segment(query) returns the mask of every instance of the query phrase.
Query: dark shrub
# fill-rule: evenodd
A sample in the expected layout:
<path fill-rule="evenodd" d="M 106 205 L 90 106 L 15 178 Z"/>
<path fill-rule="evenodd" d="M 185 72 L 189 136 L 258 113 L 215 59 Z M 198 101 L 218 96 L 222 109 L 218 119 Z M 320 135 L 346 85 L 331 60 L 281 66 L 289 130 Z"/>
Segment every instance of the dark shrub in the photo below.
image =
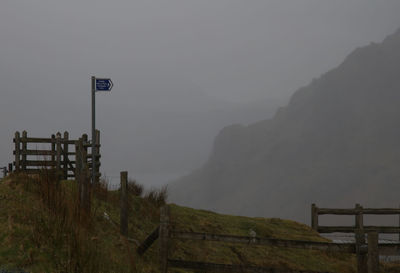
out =
<path fill-rule="evenodd" d="M 129 180 L 128 183 L 128 192 L 134 195 L 135 196 L 141 196 L 144 190 L 144 189 L 143 185 L 139 184 L 136 180 Z"/>
<path fill-rule="evenodd" d="M 158 207 L 160 207 L 166 204 L 168 196 L 168 188 L 169 187 L 165 186 L 160 189 L 153 189 L 146 193 L 144 197 L 146 199 Z"/>

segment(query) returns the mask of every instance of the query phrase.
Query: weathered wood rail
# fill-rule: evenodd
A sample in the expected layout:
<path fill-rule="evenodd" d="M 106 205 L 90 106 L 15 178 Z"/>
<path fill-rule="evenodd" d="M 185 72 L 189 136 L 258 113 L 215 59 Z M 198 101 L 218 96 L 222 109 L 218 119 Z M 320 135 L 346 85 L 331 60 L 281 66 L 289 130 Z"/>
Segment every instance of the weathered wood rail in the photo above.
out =
<path fill-rule="evenodd" d="M 214 241 L 230 243 L 238 243 L 250 245 L 261 245 L 279 247 L 284 247 L 302 249 L 317 250 L 333 252 L 340 252 L 355 253 L 355 248 L 354 244 L 342 244 L 326 242 L 321 242 L 298 240 L 287 240 L 272 238 L 263 238 L 247 236 L 242 236 L 226 235 L 216 234 L 200 233 L 190 232 L 170 231 L 169 237 L 172 239 L 195 240 L 206 241 Z"/>
<path fill-rule="evenodd" d="M 142 256 L 151 245 L 158 239 L 159 235 L 159 227 L 157 227 L 145 240 L 142 244 L 141 243 L 137 249 L 137 253 Z"/>
<path fill-rule="evenodd" d="M 40 172 L 44 169 L 56 169 L 62 179 L 66 179 L 71 178 L 78 179 L 80 171 L 77 171 L 77 168 L 87 167 L 90 171 L 93 165 L 96 170 L 96 182 L 98 182 L 100 175 L 100 132 L 96 130 L 96 140 L 95 150 L 88 153 L 89 148 L 91 151 L 91 145 L 86 134 L 77 140 L 69 139 L 69 132 L 64 132 L 63 137 L 60 132 L 48 138 L 44 138 L 28 137 L 27 131 L 23 131 L 21 136 L 20 132 L 16 132 L 13 141 L 15 144 L 15 148 L 13 152 L 15 158 L 13 164 L 16 172 L 22 171 L 29 174 L 36 174 Z M 47 149 L 43 148 L 39 149 L 30 147 L 32 144 L 47 145 Z M 91 163 L 92 153 L 94 151 L 96 160 L 95 164 Z M 10 169 L 9 165 L 9 172 L 12 171 L 12 164 Z"/>
<path fill-rule="evenodd" d="M 381 251 L 400 254 L 400 244 L 394 245 L 378 245 L 378 232 L 368 232 L 368 244 L 344 243 L 321 242 L 298 240 L 287 240 L 272 238 L 263 238 L 248 236 L 242 236 L 179 231 L 171 229 L 169 222 L 169 211 L 167 206 L 161 208 L 160 213 L 160 224 L 143 242 L 137 249 L 138 255 L 143 255 L 150 246 L 159 238 L 159 254 L 160 272 L 164 273 L 168 272 L 168 268 L 177 268 L 197 270 L 203 270 L 209 272 L 269 272 L 294 273 L 296 272 L 311 273 L 311 271 L 299 271 L 287 269 L 269 268 L 245 265 L 219 264 L 193 261 L 175 260 L 169 258 L 169 248 L 170 240 L 214 241 L 219 242 L 244 244 L 249 245 L 259 245 L 279 247 L 325 251 L 329 253 L 335 252 L 342 253 L 360 253 L 361 260 L 359 262 L 365 265 L 358 270 L 366 270 L 357 272 L 362 273 L 379 273 L 379 254 Z"/>
<path fill-rule="evenodd" d="M 400 209 L 394 208 L 363 208 L 360 204 L 356 204 L 354 208 L 348 209 L 326 208 L 320 208 L 313 204 L 311 205 L 311 225 L 313 229 L 320 233 L 353 233 L 355 237 L 355 246 L 357 257 L 357 267 L 359 273 L 379 272 L 379 255 L 396 256 L 400 256 L 400 243 L 392 244 L 379 244 L 379 234 L 400 234 L 400 226 L 364 226 L 364 215 L 400 215 Z M 319 223 L 319 215 L 340 215 L 355 216 L 354 226 L 321 226 Z M 365 239 L 368 233 L 368 244 Z M 364 250 L 368 247 L 368 251 Z"/>
<path fill-rule="evenodd" d="M 320 233 L 357 233 L 357 231 L 362 231 L 365 233 L 371 231 L 377 231 L 378 233 L 395 234 L 400 234 L 400 226 L 365 226 L 363 220 L 363 215 L 400 215 L 400 209 L 394 208 L 364 208 L 360 205 L 356 204 L 355 208 L 349 209 L 343 209 L 321 208 L 318 207 L 314 204 L 312 204 L 311 213 L 311 222 L 312 228 Z M 351 226 L 323 226 L 319 225 L 319 215 L 355 215 L 355 224 Z"/>
<path fill-rule="evenodd" d="M 236 272 L 240 273 L 249 272 L 272 273 L 315 273 L 315 271 L 292 270 L 288 269 L 269 268 L 252 266 L 238 265 L 223 264 L 209 263 L 189 261 L 175 260 L 168 260 L 169 267 L 185 269 L 199 270 L 203 270 L 206 272 L 216 272 L 227 273 Z M 317 272 L 320 273 L 330 273 L 328 272 Z"/>

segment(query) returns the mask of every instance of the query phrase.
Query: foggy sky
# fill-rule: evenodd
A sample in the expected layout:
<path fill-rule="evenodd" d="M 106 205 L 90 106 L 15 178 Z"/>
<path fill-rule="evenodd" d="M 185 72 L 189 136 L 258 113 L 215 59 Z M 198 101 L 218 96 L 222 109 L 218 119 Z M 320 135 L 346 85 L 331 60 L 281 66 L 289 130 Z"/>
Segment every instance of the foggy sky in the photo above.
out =
<path fill-rule="evenodd" d="M 97 128 L 102 131 L 102 172 L 114 177 L 122 170 L 128 170 L 132 176 L 142 173 L 183 173 L 199 166 L 210 153 L 213 138 L 223 126 L 236 122 L 250 122 L 263 119 L 268 110 L 251 113 L 247 116 L 231 114 L 242 107 L 250 110 L 255 104 L 276 109 L 297 89 L 337 65 L 355 48 L 380 41 L 400 27 L 400 0 L 272 0 L 248 1 L 226 0 L 178 0 L 107 1 L 1 0 L 0 9 L 0 167 L 12 161 L 12 137 L 15 131 L 27 130 L 31 136 L 45 137 L 58 131 L 68 130 L 73 138 L 90 131 L 90 76 L 111 77 L 115 85 L 112 93 L 97 93 Z"/>

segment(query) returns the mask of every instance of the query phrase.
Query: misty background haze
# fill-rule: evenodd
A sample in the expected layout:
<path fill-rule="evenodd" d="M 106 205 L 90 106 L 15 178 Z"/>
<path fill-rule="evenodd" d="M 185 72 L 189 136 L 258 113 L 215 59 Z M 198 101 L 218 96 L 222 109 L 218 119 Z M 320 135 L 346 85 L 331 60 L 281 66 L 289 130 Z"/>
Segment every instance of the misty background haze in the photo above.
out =
<path fill-rule="evenodd" d="M 15 131 L 27 130 L 30 136 L 46 137 L 58 131 L 68 130 L 72 139 L 90 131 L 90 76 L 111 77 L 115 85 L 112 93 L 97 93 L 97 127 L 101 132 L 102 173 L 116 181 L 120 170 L 127 170 L 131 176 L 148 186 L 161 184 L 189 172 L 203 164 L 210 154 L 214 138 L 222 127 L 234 123 L 245 124 L 272 117 L 277 108 L 286 104 L 291 94 L 298 88 L 307 84 L 315 77 L 340 64 L 346 56 L 357 47 L 381 40 L 400 27 L 400 0 L 312 0 L 238 1 L 234 0 L 170 1 L 25 1 L 5 0 L 0 5 L 0 166 L 12 161 L 12 138 Z"/>

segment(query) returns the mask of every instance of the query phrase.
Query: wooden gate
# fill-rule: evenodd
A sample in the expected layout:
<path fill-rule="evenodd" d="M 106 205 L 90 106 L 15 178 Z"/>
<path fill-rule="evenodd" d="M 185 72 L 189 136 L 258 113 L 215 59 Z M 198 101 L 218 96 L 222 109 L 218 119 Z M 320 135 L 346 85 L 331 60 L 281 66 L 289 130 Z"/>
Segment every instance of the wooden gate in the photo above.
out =
<path fill-rule="evenodd" d="M 15 144 L 15 148 L 13 153 L 15 157 L 13 164 L 16 172 L 21 171 L 30 174 L 37 174 L 46 169 L 54 169 L 58 171 L 61 178 L 66 179 L 73 178 L 78 179 L 77 162 L 82 165 L 87 166 L 90 171 L 93 165 L 91 161 L 92 155 L 94 151 L 96 160 L 94 165 L 96 173 L 96 181 L 97 183 L 101 175 L 99 170 L 100 166 L 100 133 L 97 129 L 95 140 L 96 141 L 95 150 L 91 152 L 91 144 L 86 134 L 77 140 L 70 140 L 68 132 L 64 132 L 63 136 L 59 132 L 49 138 L 44 138 L 28 137 L 27 132 L 23 130 L 22 135 L 17 131 L 13 140 Z"/>

